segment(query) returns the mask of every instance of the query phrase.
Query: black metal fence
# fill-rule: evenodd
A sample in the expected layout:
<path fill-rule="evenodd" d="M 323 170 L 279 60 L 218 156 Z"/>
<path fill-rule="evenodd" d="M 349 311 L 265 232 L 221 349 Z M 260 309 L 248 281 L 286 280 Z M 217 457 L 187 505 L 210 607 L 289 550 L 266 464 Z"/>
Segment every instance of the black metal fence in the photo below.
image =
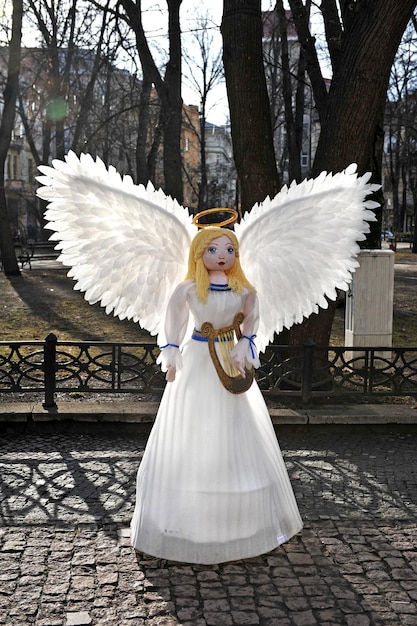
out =
<path fill-rule="evenodd" d="M 0 342 L 0 393 L 42 393 L 45 407 L 55 407 L 57 394 L 68 394 L 72 392 L 117 394 L 124 393 L 149 395 L 155 398 L 161 397 L 165 384 L 164 376 L 156 362 L 159 350 L 155 343 L 80 342 L 58 341 L 56 335 L 50 334 L 44 341 Z M 309 341 L 302 346 L 271 345 L 261 357 L 261 366 L 256 373 L 257 382 L 266 397 L 298 397 L 306 404 L 316 397 L 324 396 L 375 395 L 417 395 L 417 348 L 367 347 L 359 348 L 327 346 L 322 348 Z"/>

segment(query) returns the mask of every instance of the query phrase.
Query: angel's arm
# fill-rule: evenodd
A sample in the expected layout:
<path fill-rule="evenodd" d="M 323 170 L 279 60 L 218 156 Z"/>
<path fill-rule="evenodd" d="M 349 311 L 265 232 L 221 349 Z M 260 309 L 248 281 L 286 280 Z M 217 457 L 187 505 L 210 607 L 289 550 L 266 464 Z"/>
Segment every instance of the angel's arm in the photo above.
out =
<path fill-rule="evenodd" d="M 157 361 L 161 364 L 162 370 L 167 372 L 166 378 L 167 382 L 172 382 L 175 378 L 176 371 L 182 369 L 182 357 L 180 349 L 181 343 L 183 342 L 188 325 L 189 311 L 187 299 L 191 283 L 186 281 L 177 286 L 172 295 L 168 304 L 165 321 L 165 338 L 166 342 L 161 346 L 161 354 Z"/>
<path fill-rule="evenodd" d="M 244 368 L 246 363 L 256 368 L 260 365 L 255 342 L 256 334 L 259 324 L 259 308 L 258 299 L 256 293 L 249 291 L 246 297 L 243 309 L 244 319 L 241 327 L 242 337 L 235 346 L 232 352 L 232 358 L 236 366 L 242 375 L 245 376 Z"/>

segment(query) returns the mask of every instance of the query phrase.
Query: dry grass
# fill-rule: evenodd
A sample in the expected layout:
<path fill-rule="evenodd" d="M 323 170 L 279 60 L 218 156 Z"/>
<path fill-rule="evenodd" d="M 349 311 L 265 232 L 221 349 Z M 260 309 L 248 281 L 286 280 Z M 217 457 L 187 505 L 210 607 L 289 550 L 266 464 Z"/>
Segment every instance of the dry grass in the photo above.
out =
<path fill-rule="evenodd" d="M 0 274 L 1 304 L 1 340 L 42 340 L 51 332 L 57 335 L 59 340 L 86 341 L 110 341 L 137 342 L 150 337 L 131 321 L 122 321 L 108 314 L 98 305 L 91 306 L 84 299 L 81 293 L 73 290 L 73 281 L 67 277 L 65 269 L 49 269 L 45 268 L 28 270 L 25 269 L 20 277 L 5 278 L 4 274 Z"/>
<path fill-rule="evenodd" d="M 80 293 L 73 290 L 73 281 L 66 277 L 66 269 L 35 268 L 31 270 L 25 269 L 20 277 L 6 279 L 3 273 L 0 273 L 1 305 L 1 340 L 42 340 L 52 331 L 60 340 L 87 341 L 110 341 L 133 342 L 148 339 L 149 335 L 136 324 L 106 315 L 103 309 L 98 305 L 90 306 Z M 417 346 L 417 256 L 406 250 L 396 251 L 393 330 L 393 346 Z M 337 311 L 333 327 L 332 340 L 333 345 L 344 345 L 344 312 L 342 308 Z"/>
<path fill-rule="evenodd" d="M 398 268 L 395 273 L 394 294 L 393 340 L 393 346 L 417 346 L 417 254 L 412 254 L 409 252 L 396 253 L 396 261 L 398 264 Z"/>

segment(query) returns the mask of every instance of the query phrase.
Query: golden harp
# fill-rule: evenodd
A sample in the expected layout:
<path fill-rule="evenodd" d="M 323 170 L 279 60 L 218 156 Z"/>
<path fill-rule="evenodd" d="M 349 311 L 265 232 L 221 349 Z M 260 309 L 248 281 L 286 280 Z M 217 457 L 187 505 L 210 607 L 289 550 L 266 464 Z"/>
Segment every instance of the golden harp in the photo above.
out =
<path fill-rule="evenodd" d="M 237 369 L 232 360 L 230 354 L 235 344 L 234 340 L 235 334 L 238 341 L 242 336 L 240 326 L 245 316 L 241 312 L 236 314 L 232 325 L 218 329 L 215 329 L 210 322 L 203 322 L 201 329 L 201 335 L 207 337 L 209 350 L 211 358 L 222 385 L 230 392 L 234 394 L 239 394 L 248 390 L 253 382 L 254 371 L 253 367 L 249 368 L 245 367 L 245 377 L 243 377 Z M 215 347 L 217 342 L 223 362 L 223 365 Z"/>

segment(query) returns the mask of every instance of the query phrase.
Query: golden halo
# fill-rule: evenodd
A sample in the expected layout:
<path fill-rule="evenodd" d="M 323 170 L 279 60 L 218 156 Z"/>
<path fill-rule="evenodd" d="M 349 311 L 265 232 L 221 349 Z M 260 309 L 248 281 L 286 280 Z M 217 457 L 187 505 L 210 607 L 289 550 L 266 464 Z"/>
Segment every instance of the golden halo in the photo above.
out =
<path fill-rule="evenodd" d="M 193 219 L 193 224 L 199 228 L 214 227 L 212 226 L 221 227 L 227 225 L 236 221 L 238 217 L 238 213 L 236 210 L 228 208 L 210 208 L 202 211 L 195 215 Z M 225 212 L 232 215 L 230 217 L 222 221 L 223 222 L 202 224 L 197 221 L 202 217 L 214 213 L 218 213 L 221 212 Z"/>

